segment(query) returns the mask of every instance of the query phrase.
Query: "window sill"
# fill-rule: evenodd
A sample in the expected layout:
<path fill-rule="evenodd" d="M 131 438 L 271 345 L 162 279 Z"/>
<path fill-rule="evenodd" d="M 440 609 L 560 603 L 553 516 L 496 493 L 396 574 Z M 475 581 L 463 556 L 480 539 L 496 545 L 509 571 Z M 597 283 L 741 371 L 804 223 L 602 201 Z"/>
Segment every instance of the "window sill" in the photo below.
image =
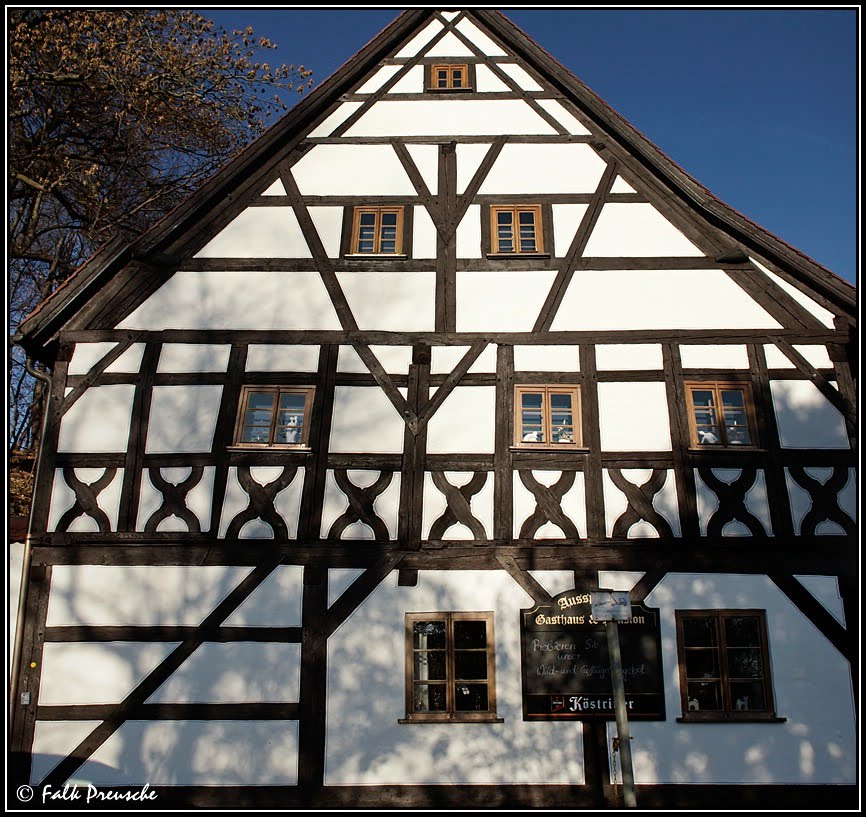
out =
<path fill-rule="evenodd" d="M 474 717 L 462 715 L 441 716 L 439 717 L 423 716 L 409 717 L 398 719 L 398 723 L 402 725 L 427 724 L 449 724 L 458 723 L 462 724 L 483 723 L 505 723 L 504 719 L 491 714 L 483 717 Z"/>
<path fill-rule="evenodd" d="M 740 451 L 756 453 L 767 453 L 767 449 L 752 446 L 740 445 L 730 445 L 726 446 L 718 445 L 693 445 L 688 448 L 689 452 L 735 452 Z"/>
<path fill-rule="evenodd" d="M 543 445 L 537 444 L 513 445 L 509 448 L 513 452 L 534 452 L 545 453 L 549 452 L 566 451 L 577 453 L 588 453 L 590 448 L 567 443 L 558 443 L 560 444 Z"/>
<path fill-rule="evenodd" d="M 517 259 L 532 260 L 546 260 L 551 258 L 550 253 L 495 253 L 489 252 L 485 254 L 488 259 L 501 260 L 513 260 Z"/>
<path fill-rule="evenodd" d="M 734 723 L 783 723 L 787 721 L 787 718 L 769 714 L 756 713 L 732 714 L 734 713 L 710 713 L 700 716 L 683 716 L 675 718 L 677 723 L 723 723 L 727 724 Z"/>
<path fill-rule="evenodd" d="M 373 253 L 369 254 L 354 253 L 344 255 L 344 260 L 407 260 L 409 256 L 405 254 L 387 253 Z"/>
<path fill-rule="evenodd" d="M 431 94 L 443 94 L 448 95 L 464 93 L 471 93 L 476 89 L 469 87 L 462 87 L 458 88 L 426 88 L 424 93 Z"/>
<path fill-rule="evenodd" d="M 302 445 L 237 445 L 227 446 L 226 450 L 232 452 L 248 452 L 261 451 L 266 452 L 279 451 L 303 453 L 304 454 L 312 453 L 312 449 L 308 446 Z"/>

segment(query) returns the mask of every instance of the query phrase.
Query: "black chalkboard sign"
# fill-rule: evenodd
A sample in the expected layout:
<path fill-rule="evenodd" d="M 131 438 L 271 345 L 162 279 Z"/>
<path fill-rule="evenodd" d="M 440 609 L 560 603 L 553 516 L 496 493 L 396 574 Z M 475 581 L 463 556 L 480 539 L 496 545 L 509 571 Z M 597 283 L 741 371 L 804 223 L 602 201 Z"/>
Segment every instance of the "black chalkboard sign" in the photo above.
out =
<path fill-rule="evenodd" d="M 615 720 L 610 664 L 605 624 L 591 618 L 591 592 L 572 590 L 561 594 L 548 603 L 521 611 L 521 641 L 524 720 L 563 719 L 586 720 Z M 665 714 L 659 610 L 632 602 L 632 621 L 618 623 L 628 719 L 665 720 Z"/>

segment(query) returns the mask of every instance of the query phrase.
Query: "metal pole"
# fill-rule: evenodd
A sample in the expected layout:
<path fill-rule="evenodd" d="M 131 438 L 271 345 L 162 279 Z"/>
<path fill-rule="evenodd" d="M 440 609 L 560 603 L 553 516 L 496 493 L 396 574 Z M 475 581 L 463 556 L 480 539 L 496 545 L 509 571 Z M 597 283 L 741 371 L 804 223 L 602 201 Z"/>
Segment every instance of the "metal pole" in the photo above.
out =
<path fill-rule="evenodd" d="M 619 741 L 623 782 L 623 793 L 624 805 L 628 808 L 637 808 L 634 786 L 634 777 L 624 687 L 622 663 L 618 631 L 618 624 L 614 619 L 606 622 L 613 689 L 617 730 Z"/>

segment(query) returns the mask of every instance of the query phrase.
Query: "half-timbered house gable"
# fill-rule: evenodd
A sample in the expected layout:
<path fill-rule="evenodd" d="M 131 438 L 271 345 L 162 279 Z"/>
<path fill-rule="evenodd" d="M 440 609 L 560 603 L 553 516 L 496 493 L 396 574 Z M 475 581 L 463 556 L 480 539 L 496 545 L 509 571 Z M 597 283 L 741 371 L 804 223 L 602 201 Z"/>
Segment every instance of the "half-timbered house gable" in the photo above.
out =
<path fill-rule="evenodd" d="M 35 493 L 16 691 L 28 696 L 12 735 L 25 780 L 57 786 L 74 776 L 108 786 L 151 781 L 168 803 L 203 804 L 228 791 L 237 805 L 504 805 L 611 804 L 606 724 L 560 720 L 535 721 L 521 685 L 521 613 L 570 589 L 608 584 L 658 608 L 667 712 L 635 729 L 639 790 L 653 804 L 711 802 L 731 781 L 776 783 L 754 801 L 771 803 L 784 783 L 793 802 L 852 797 L 853 709 L 847 692 L 856 644 L 856 304 L 854 288 L 715 198 L 497 11 L 412 10 L 403 14 L 191 198 L 136 241 L 108 243 L 21 326 L 18 341 L 51 368 L 50 402 Z M 804 766 L 781 751 L 754 771 L 745 760 L 759 742 L 795 740 L 800 723 L 827 732 Z M 719 633 L 749 620 L 744 643 L 694 643 L 689 627 Z M 789 667 L 805 650 L 820 657 L 817 675 Z M 742 678 L 728 669 L 741 649 L 749 652 Z M 702 719 L 728 730 L 718 742 Z M 682 756 L 683 729 L 697 758 Z"/>

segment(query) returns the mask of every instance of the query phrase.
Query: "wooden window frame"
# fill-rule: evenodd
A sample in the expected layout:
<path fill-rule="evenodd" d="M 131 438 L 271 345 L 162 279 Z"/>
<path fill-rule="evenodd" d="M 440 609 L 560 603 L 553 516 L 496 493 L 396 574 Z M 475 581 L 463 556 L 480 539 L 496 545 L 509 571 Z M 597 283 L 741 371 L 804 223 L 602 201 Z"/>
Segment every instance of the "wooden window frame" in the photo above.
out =
<path fill-rule="evenodd" d="M 776 716 L 765 611 L 761 609 L 727 609 L 675 610 L 677 647 L 682 713 L 678 722 L 783 722 L 787 719 Z M 757 618 L 763 674 L 760 679 L 763 687 L 765 707 L 760 710 L 737 710 L 732 700 L 727 658 L 727 647 L 724 623 L 726 619 L 739 617 Z M 705 680 L 719 680 L 723 706 L 722 710 L 689 710 L 688 681 Z M 718 643 L 716 647 L 685 647 L 683 624 L 685 620 L 695 618 L 715 619 L 717 623 Z M 686 649 L 713 649 L 717 651 L 719 677 L 703 676 L 699 679 L 689 679 L 686 672 Z"/>
<path fill-rule="evenodd" d="M 689 380 L 684 382 L 688 415 L 690 448 L 701 451 L 724 450 L 750 450 L 759 448 L 757 423 L 751 384 L 743 381 L 717 380 Z M 721 394 L 721 390 L 737 390 L 742 392 L 748 429 L 751 441 L 747 445 L 728 442 Z M 718 443 L 702 444 L 698 437 L 696 413 L 693 397 L 693 389 L 712 390 L 714 394 L 716 417 L 721 439 Z"/>
<path fill-rule="evenodd" d="M 489 247 L 488 256 L 509 258 L 516 257 L 546 257 L 544 227 L 545 223 L 544 213 L 545 208 L 540 204 L 489 204 Z M 497 226 L 497 213 L 510 210 L 514 216 L 514 240 L 516 249 L 509 251 L 500 250 Z M 531 211 L 535 214 L 535 247 L 532 251 L 520 249 L 519 211 Z"/>
<path fill-rule="evenodd" d="M 246 385 L 242 387 L 233 438 L 234 447 L 257 450 L 288 449 L 292 450 L 309 448 L 310 422 L 315 391 L 315 386 L 269 386 Z M 249 396 L 254 393 L 270 393 L 275 395 L 274 406 L 267 443 L 248 442 L 242 440 Z M 280 443 L 274 442 L 274 438 L 279 414 L 279 402 L 282 394 L 301 394 L 305 396 L 301 441 L 297 443 Z"/>
<path fill-rule="evenodd" d="M 583 448 L 582 435 L 582 407 L 580 386 L 571 384 L 520 384 L 514 386 L 513 428 L 513 447 L 525 450 L 571 450 Z M 550 395 L 563 393 L 571 395 L 574 435 L 574 442 L 553 442 Z M 542 393 L 542 420 L 545 442 L 539 443 L 522 441 L 522 405 L 521 396 L 525 393 Z"/>
<path fill-rule="evenodd" d="M 405 718 L 399 719 L 400 724 L 421 723 L 503 723 L 503 719 L 496 716 L 495 649 L 494 612 L 441 612 L 405 613 Z M 414 640 L 413 625 L 420 621 L 443 621 L 446 625 L 446 677 L 444 683 L 446 687 L 446 710 L 439 712 L 413 712 L 414 688 Z M 483 621 L 486 626 L 486 657 L 487 671 L 488 709 L 482 712 L 456 710 L 454 701 L 458 682 L 455 677 L 453 624 L 460 621 Z"/>
<path fill-rule="evenodd" d="M 425 64 L 425 75 L 424 88 L 427 93 L 442 93 L 449 94 L 474 91 L 475 82 L 475 65 L 468 63 L 450 63 L 440 62 Z M 436 85 L 436 72 L 443 69 L 449 70 L 448 86 L 442 87 Z M 464 86 L 453 87 L 453 69 L 463 69 Z"/>
<path fill-rule="evenodd" d="M 354 207 L 352 214 L 351 238 L 347 257 L 387 259 L 401 259 L 406 257 L 404 252 L 405 242 L 405 207 L 401 205 L 363 205 Z M 378 251 L 381 241 L 381 215 L 387 212 L 397 213 L 396 238 L 396 251 L 392 253 L 386 253 Z M 360 252 L 359 246 L 360 240 L 360 222 L 362 214 L 373 212 L 376 216 L 374 246 L 374 253 Z"/>

